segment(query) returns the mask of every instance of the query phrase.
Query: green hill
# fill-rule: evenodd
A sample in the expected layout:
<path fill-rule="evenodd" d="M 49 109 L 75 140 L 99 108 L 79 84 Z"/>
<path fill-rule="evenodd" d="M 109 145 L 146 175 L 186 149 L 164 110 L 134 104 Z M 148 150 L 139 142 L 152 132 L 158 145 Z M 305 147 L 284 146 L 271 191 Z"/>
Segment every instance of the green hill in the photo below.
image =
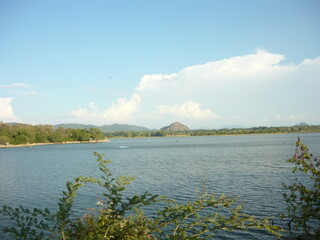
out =
<path fill-rule="evenodd" d="M 54 128 L 58 128 L 61 127 L 65 128 L 78 129 L 85 129 L 96 128 L 100 128 L 94 125 L 76 124 L 78 123 L 68 123 L 66 124 L 60 124 L 54 125 Z"/>
<path fill-rule="evenodd" d="M 123 124 L 116 124 L 99 126 L 93 125 L 89 125 L 73 123 L 68 123 L 66 124 L 60 124 L 53 126 L 56 128 L 60 127 L 76 129 L 84 129 L 97 128 L 104 132 L 108 132 L 125 131 L 140 131 L 138 132 L 145 131 L 149 131 L 151 130 L 145 127 L 133 125 Z"/>
<path fill-rule="evenodd" d="M 293 126 L 296 126 L 294 127 L 299 126 L 308 126 L 310 125 L 304 122 L 302 122 Z"/>
<path fill-rule="evenodd" d="M 97 127 L 103 131 L 149 131 L 151 130 L 145 127 L 133 125 L 123 124 L 114 124 L 110 125 L 104 125 L 100 127 Z"/>

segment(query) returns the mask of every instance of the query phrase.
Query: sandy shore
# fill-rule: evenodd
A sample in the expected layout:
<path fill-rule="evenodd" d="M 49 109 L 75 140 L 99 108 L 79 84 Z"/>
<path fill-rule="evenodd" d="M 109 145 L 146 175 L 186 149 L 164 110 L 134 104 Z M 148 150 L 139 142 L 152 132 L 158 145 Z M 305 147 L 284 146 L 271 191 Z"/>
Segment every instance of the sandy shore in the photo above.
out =
<path fill-rule="evenodd" d="M 74 144 L 91 143 L 98 143 L 109 142 L 112 140 L 108 139 L 103 139 L 105 140 L 88 141 L 70 141 L 66 142 L 48 143 L 32 143 L 24 144 L 14 145 L 10 144 L 4 145 L 0 145 L 0 148 L 11 148 L 28 147 L 39 146 L 46 145 L 63 144 Z"/>

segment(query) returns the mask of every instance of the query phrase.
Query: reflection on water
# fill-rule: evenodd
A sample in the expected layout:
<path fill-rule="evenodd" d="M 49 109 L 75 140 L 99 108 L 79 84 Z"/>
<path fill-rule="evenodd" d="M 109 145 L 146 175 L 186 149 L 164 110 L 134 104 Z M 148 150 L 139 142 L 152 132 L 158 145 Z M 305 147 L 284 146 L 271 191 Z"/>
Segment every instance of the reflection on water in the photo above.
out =
<path fill-rule="evenodd" d="M 224 193 L 231 196 L 241 196 L 240 201 L 245 212 L 261 217 L 277 216 L 285 207 L 282 197 L 282 183 L 287 182 L 292 168 L 285 160 L 293 156 L 297 137 L 300 136 L 304 144 L 308 145 L 311 151 L 319 154 L 320 134 L 278 134 L 273 135 L 216 136 L 206 137 L 158 138 L 124 139 L 115 139 L 110 142 L 94 144 L 84 144 L 39 146 L 28 148 L 0 149 L 0 205 L 7 204 L 14 206 L 22 205 L 28 207 L 48 208 L 55 209 L 57 201 L 60 197 L 66 181 L 80 175 L 98 177 L 99 173 L 93 152 L 106 153 L 107 158 L 112 160 L 110 167 L 114 175 L 132 175 L 137 176 L 137 180 L 128 188 L 130 193 L 141 193 L 145 191 L 155 194 L 165 195 L 182 202 L 193 199 L 202 180 L 206 179 L 207 187 L 218 194 Z M 75 214 L 82 214 L 86 208 L 93 207 L 101 196 L 98 188 L 90 186 L 81 190 L 76 200 L 75 209 Z M 237 232 L 227 233 L 218 233 L 218 239 L 275 239 L 271 236 L 265 235 L 258 232 L 242 233 Z M 1 216 L 0 221 L 0 227 L 8 224 Z"/>

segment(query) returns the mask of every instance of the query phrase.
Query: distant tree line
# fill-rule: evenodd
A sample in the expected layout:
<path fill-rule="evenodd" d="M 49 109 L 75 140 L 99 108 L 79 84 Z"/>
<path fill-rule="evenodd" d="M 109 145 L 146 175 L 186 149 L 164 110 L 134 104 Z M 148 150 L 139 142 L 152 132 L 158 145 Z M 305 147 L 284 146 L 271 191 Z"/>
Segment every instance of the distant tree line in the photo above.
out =
<path fill-rule="evenodd" d="M 79 142 L 88 141 L 92 141 L 101 140 L 105 138 L 105 137 L 101 130 L 96 128 L 86 129 L 72 129 L 60 127 L 55 129 L 52 125 L 36 125 L 36 126 L 24 124 L 12 124 L 0 123 L 0 145 L 6 145 L 10 144 L 15 145 L 23 144 L 42 143 L 60 143 L 74 141 L 81 141 Z"/>
<path fill-rule="evenodd" d="M 137 131 L 133 132 L 127 131 L 107 132 L 103 133 L 109 138 L 120 137 L 130 138 L 131 137 L 160 137 L 183 136 L 203 136 L 226 135 L 249 134 L 260 134 L 283 133 L 292 133 L 315 132 L 320 132 L 320 125 L 313 125 L 311 126 L 303 126 L 281 127 L 268 127 L 264 126 L 249 128 L 215 129 L 205 129 L 182 131 L 172 131 L 162 130 L 144 131 L 139 132 Z"/>
<path fill-rule="evenodd" d="M 51 125 L 34 125 L 36 126 L 25 124 L 8 124 L 0 122 L 0 145 L 5 145 L 10 144 L 15 145 L 33 143 L 60 143 L 72 141 L 81 141 L 79 142 L 101 140 L 106 137 L 111 138 L 127 138 L 150 137 L 161 137 L 184 136 L 203 136 L 226 135 L 249 134 L 259 134 L 282 133 L 292 133 L 315 132 L 320 132 L 320 125 L 306 126 L 278 127 L 267 127 L 263 126 L 250 128 L 214 129 L 213 130 L 207 129 L 180 131 L 157 130 L 147 131 L 126 131 L 104 132 L 97 128 L 83 129 L 76 129 L 60 127 L 56 128 Z"/>

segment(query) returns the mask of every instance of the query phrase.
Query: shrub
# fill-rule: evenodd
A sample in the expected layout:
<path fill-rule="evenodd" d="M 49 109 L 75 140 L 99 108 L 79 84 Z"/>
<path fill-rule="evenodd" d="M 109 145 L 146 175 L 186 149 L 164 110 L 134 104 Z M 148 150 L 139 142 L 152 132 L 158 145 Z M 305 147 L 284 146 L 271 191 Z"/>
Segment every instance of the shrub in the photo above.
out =
<path fill-rule="evenodd" d="M 308 147 L 302 143 L 299 137 L 296 146 L 296 150 L 294 156 L 287 161 L 295 165 L 292 172 L 297 176 L 293 178 L 290 185 L 284 184 L 284 186 L 287 192 L 283 193 L 284 199 L 288 204 L 287 213 L 282 216 L 289 219 L 289 228 L 291 228 L 291 223 L 293 223 L 294 228 L 298 229 L 302 228 L 307 235 L 312 239 L 320 239 L 320 167 L 320 161 L 310 153 Z M 299 174 L 303 177 L 298 178 Z"/>

